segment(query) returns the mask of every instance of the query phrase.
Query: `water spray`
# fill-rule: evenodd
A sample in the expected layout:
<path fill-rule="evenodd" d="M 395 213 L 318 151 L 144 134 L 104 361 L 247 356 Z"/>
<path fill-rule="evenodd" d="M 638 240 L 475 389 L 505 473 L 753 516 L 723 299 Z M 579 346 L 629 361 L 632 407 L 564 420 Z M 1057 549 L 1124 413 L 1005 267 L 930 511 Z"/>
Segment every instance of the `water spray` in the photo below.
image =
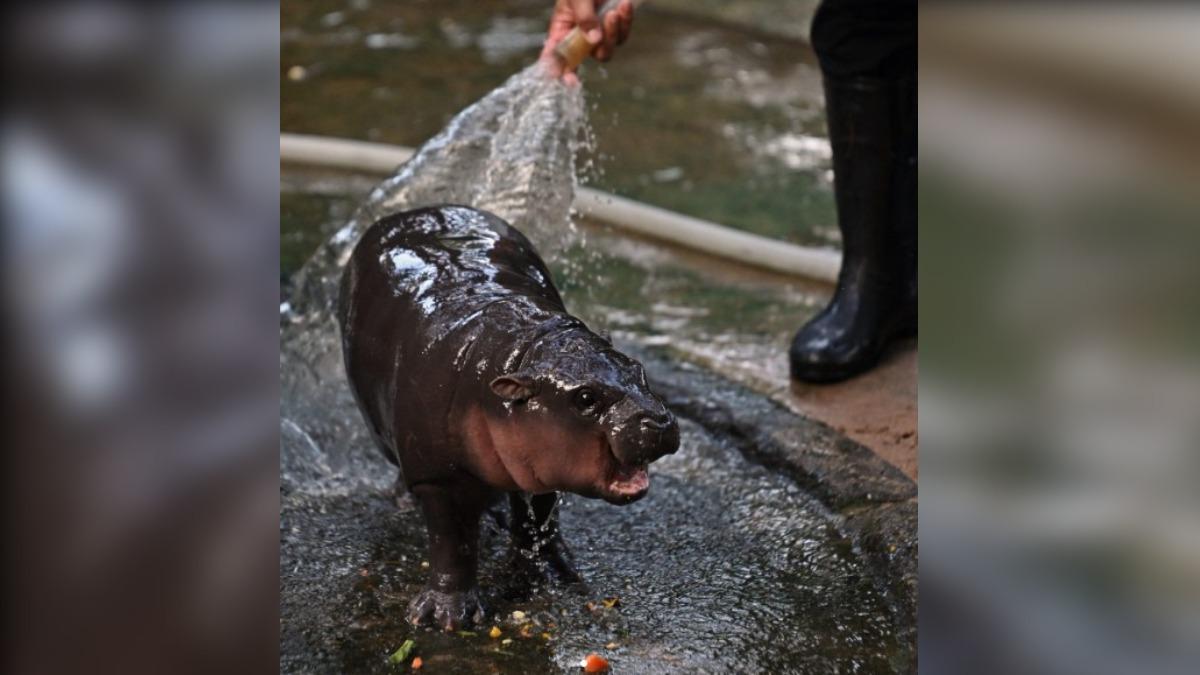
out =
<path fill-rule="evenodd" d="M 570 31 L 558 44 L 553 52 L 562 65 L 564 70 L 573 70 L 584 60 L 594 47 L 587 39 L 583 31 L 577 26 Z M 597 13 L 598 21 L 602 27 L 604 20 L 608 13 L 616 9 L 622 0 L 607 0 L 599 9 Z M 644 0 L 629 0 L 635 10 L 646 1 Z"/>

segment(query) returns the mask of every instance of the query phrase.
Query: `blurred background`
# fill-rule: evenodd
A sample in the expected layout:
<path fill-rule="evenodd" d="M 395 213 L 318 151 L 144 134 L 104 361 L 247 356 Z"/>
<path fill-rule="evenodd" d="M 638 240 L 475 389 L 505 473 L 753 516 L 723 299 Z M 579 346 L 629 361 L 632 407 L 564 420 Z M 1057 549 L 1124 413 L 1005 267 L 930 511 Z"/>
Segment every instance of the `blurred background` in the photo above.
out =
<path fill-rule="evenodd" d="M 217 3 L 154 6 L 71 2 L 11 7 L 3 29 L 8 95 L 3 128 L 5 230 L 6 462 L 5 671 L 13 673 L 88 672 L 272 672 L 278 653 L 277 449 L 278 445 L 277 305 L 278 13 L 276 6 Z"/>
<path fill-rule="evenodd" d="M 819 70 L 807 40 L 808 22 L 817 2 L 786 3 L 781 17 L 776 3 L 753 0 L 738 3 L 653 0 L 640 11 L 635 34 L 609 64 L 588 63 L 584 77 L 596 152 L 582 173 L 586 184 L 674 210 L 780 239 L 823 246 L 837 246 Z M 290 0 L 281 6 L 281 130 L 417 147 L 433 136 L 456 114 L 536 59 L 545 37 L 550 0 L 453 0 L 390 2 L 378 0 Z M 289 223 L 284 236 L 285 272 L 294 269 L 316 245 L 303 222 Z M 284 210 L 316 201 L 296 199 L 285 186 Z"/>
<path fill-rule="evenodd" d="M 1183 3 L 1060 4 L 938 3 L 923 6 L 920 28 L 920 266 L 922 369 L 919 384 L 922 444 L 920 654 L 922 669 L 932 672 L 1032 672 L 1069 673 L 1194 672 L 1200 660 L 1200 366 L 1200 96 L 1200 11 Z"/>

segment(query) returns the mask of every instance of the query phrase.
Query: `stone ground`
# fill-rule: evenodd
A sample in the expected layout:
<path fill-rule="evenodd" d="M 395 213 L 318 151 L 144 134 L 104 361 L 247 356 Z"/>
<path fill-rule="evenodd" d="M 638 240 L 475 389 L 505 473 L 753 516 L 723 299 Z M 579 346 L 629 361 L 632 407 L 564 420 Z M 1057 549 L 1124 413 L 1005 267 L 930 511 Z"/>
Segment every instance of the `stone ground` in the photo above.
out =
<path fill-rule="evenodd" d="M 736 440 L 746 457 L 789 476 L 833 511 L 845 517 L 845 526 L 901 601 L 904 613 L 912 618 L 915 637 L 918 547 L 917 522 L 917 483 L 896 464 L 823 422 L 819 417 L 800 417 L 775 401 L 712 372 L 628 348 L 645 363 L 653 385 L 663 393 L 672 409 Z M 903 398 L 871 395 L 868 383 L 848 382 L 827 395 L 822 411 L 831 416 L 849 417 L 851 413 L 837 407 L 839 396 L 859 399 L 864 407 L 903 406 Z M 907 375 L 902 362 L 915 358 L 915 345 L 909 355 L 900 351 L 874 380 L 890 381 L 899 390 Z M 915 390 L 911 399 L 912 420 L 900 419 L 898 424 L 915 424 Z M 895 455 L 903 464 L 907 457 L 899 450 Z M 915 443 L 910 457 L 915 466 Z"/>
<path fill-rule="evenodd" d="M 625 509 L 569 496 L 563 503 L 563 527 L 590 587 L 584 590 L 537 589 L 523 597 L 510 589 L 501 512 L 485 525 L 482 581 L 508 645 L 479 633 L 457 635 L 410 629 L 403 621 L 404 605 L 422 583 L 426 536 L 411 499 L 394 500 L 390 485 L 395 472 L 371 447 L 341 375 L 336 343 L 318 327 L 284 323 L 281 369 L 281 672 L 398 672 L 385 657 L 406 639 L 415 639 L 430 672 L 572 672 L 583 653 L 600 650 L 623 672 L 830 672 L 843 669 L 869 673 L 913 672 L 916 664 L 916 486 L 908 477 L 864 447 L 820 422 L 797 416 L 781 404 L 702 367 L 673 358 L 667 350 L 619 345 L 644 362 L 653 385 L 681 417 L 685 440 L 679 453 L 654 464 L 651 495 Z M 620 607 L 591 610 L 586 602 L 619 596 Z M 530 618 L 522 623 L 509 617 L 518 608 Z"/>
<path fill-rule="evenodd" d="M 912 340 L 898 345 L 887 354 L 877 368 L 847 382 L 822 385 L 792 383 L 790 394 L 784 401 L 796 412 L 821 421 L 876 452 L 882 458 L 898 468 L 914 481 L 918 479 L 918 420 L 917 395 L 918 351 L 916 341 Z"/>

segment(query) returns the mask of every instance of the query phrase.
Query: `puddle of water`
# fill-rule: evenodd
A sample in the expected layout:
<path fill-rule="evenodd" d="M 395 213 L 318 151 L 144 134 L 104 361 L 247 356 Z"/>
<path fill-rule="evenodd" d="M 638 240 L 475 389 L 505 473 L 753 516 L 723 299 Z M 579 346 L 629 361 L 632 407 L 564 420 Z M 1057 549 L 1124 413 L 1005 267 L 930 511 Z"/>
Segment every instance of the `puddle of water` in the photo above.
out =
<path fill-rule="evenodd" d="M 838 246 L 836 224 L 828 177 L 828 147 L 823 128 L 819 74 L 806 44 L 771 39 L 709 21 L 641 11 L 634 37 L 608 67 L 588 66 L 585 85 L 592 136 L 600 154 L 583 160 L 583 182 L 686 213 L 801 243 Z M 424 5 L 299 1 L 283 6 L 283 71 L 302 64 L 307 78 L 283 81 L 281 119 L 285 130 L 421 145 L 459 111 L 534 58 L 547 7 L 542 1 L 511 0 L 483 5 L 465 0 L 444 0 L 436 13 Z M 632 339 L 647 338 L 785 398 L 786 364 L 784 353 L 792 333 L 820 306 L 829 289 L 778 278 L 762 283 L 734 273 L 713 279 L 708 260 L 692 264 L 668 253 L 653 261 L 599 235 L 584 232 L 592 247 L 560 252 L 545 249 L 570 307 L 593 325 Z M 357 185 L 340 193 L 289 172 L 297 183 L 282 195 L 282 261 L 293 269 L 365 193 Z M 710 308 L 707 316 L 669 317 L 647 310 L 639 299 L 666 293 L 677 306 Z M 367 35 L 400 32 L 416 41 L 404 48 L 372 49 L 365 42 Z M 605 283 L 572 284 L 572 276 L 587 280 L 602 272 Z M 502 55 L 491 52 L 499 44 L 514 47 Z M 571 266 L 588 268 L 575 275 Z"/>
<path fill-rule="evenodd" d="M 586 65 L 585 80 L 596 145 L 602 152 L 584 180 L 594 187 L 765 235 L 808 244 L 838 247 L 819 72 L 810 49 L 800 41 L 771 38 L 703 19 L 656 12 L 652 2 L 639 15 L 633 36 L 610 65 Z M 485 3 L 468 0 L 440 0 L 435 4 L 293 0 L 281 5 L 281 129 L 418 146 L 440 130 L 451 117 L 537 57 L 550 4 L 542 0 L 507 0 Z M 388 47 L 380 36 L 403 35 Z M 293 68 L 302 68 L 303 78 L 288 78 Z"/>
<path fill-rule="evenodd" d="M 616 61 L 603 69 L 590 65 L 585 81 L 593 139 L 601 154 L 584 160 L 584 182 L 660 205 L 784 239 L 837 246 L 836 224 L 828 181 L 828 146 L 823 127 L 819 75 L 808 47 L 795 41 L 769 39 L 713 22 L 641 11 L 635 34 Z M 437 132 L 451 116 L 534 58 L 547 7 L 540 1 L 509 0 L 485 5 L 461 0 L 444 0 L 436 13 L 422 5 L 299 1 L 283 6 L 283 69 L 303 64 L 309 75 L 301 81 L 283 80 L 282 114 L 283 129 L 419 145 Z M 777 278 L 762 284 L 739 277 L 712 278 L 709 261 L 681 264 L 679 255 L 651 262 L 619 243 L 585 232 L 592 246 L 563 251 L 544 248 L 571 309 L 593 324 L 626 337 L 664 344 L 785 398 L 781 389 L 787 381 L 784 351 L 792 333 L 818 308 L 829 290 Z M 303 258 L 331 223 L 344 222 L 347 207 L 330 189 L 321 190 L 321 200 L 299 196 L 314 185 L 296 185 L 283 194 L 282 257 L 286 267 Z M 672 317 L 649 311 L 639 299 L 666 293 L 677 306 L 710 308 L 706 316 Z M 390 32 L 412 36 L 415 42 L 404 49 L 370 49 L 365 36 Z M 490 53 L 498 44 L 514 46 L 505 54 Z M 597 279 L 600 273 L 605 283 L 573 283 L 573 279 Z M 352 202 L 361 192 L 355 189 L 341 193 Z"/>

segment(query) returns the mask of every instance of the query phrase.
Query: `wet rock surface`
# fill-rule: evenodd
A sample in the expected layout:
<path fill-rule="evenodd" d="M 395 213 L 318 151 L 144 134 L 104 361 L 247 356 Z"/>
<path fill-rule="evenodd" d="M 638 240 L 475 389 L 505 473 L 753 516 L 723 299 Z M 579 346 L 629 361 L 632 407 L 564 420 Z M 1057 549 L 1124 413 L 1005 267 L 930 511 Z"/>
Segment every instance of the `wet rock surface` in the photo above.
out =
<path fill-rule="evenodd" d="M 529 600 L 504 600 L 507 537 L 494 522 L 485 528 L 482 581 L 495 615 L 506 617 L 523 610 L 536 624 L 525 639 L 517 627 L 496 621 L 514 642 L 506 646 L 484 635 L 447 635 L 411 629 L 403 620 L 405 605 L 424 581 L 425 533 L 419 514 L 410 502 L 395 503 L 387 489 L 340 495 L 293 484 L 283 495 L 281 521 L 281 669 L 285 672 L 387 672 L 387 655 L 407 638 L 415 638 L 427 665 L 446 664 L 452 672 L 569 672 L 587 652 L 602 651 L 624 672 L 674 672 L 685 668 L 753 672 L 828 672 L 837 667 L 869 672 L 900 672 L 911 656 L 911 647 L 897 637 L 900 614 L 854 546 L 839 530 L 838 519 L 788 479 L 746 461 L 735 449 L 687 421 L 682 452 L 653 466 L 651 494 L 627 509 L 570 497 L 561 505 L 564 534 L 572 546 L 590 591 L 536 589 Z M 605 597 L 620 597 L 618 607 L 603 608 Z"/>
<path fill-rule="evenodd" d="M 916 644 L 918 538 L 917 533 L 917 485 L 902 472 L 868 449 L 817 421 L 797 416 L 777 402 L 715 373 L 687 362 L 669 358 L 669 354 L 628 345 L 624 348 L 643 362 L 653 385 L 677 414 L 689 416 L 739 449 L 745 457 L 791 478 L 840 517 L 842 530 L 856 545 L 894 601 L 901 617 L 897 627 L 901 640 Z M 911 666 L 915 671 L 915 652 Z"/>
<path fill-rule="evenodd" d="M 653 379 L 680 413 L 684 436 L 680 452 L 651 466 L 652 488 L 646 499 L 624 508 L 571 496 L 560 505 L 563 530 L 588 585 L 586 589 L 524 588 L 510 573 L 503 507 L 484 520 L 481 582 L 494 618 L 473 634 L 446 634 L 410 628 L 403 618 L 406 603 L 423 585 L 426 537 L 421 517 L 411 501 L 392 492 L 397 470 L 377 455 L 342 377 L 337 346 L 323 330 L 284 325 L 282 354 L 281 541 L 281 672 L 392 672 L 386 657 L 410 637 L 429 672 L 574 672 L 585 654 L 599 651 L 621 672 L 832 672 L 907 672 L 915 660 L 914 628 L 907 602 L 877 555 L 898 541 L 915 549 L 914 532 L 871 517 L 868 509 L 908 504 L 902 478 L 858 468 L 865 480 L 843 500 L 812 489 L 826 473 L 801 481 L 806 463 L 782 473 L 784 459 L 762 462 L 753 458 L 758 441 L 804 440 L 791 448 L 835 459 L 849 452 L 836 436 L 704 371 L 675 365 L 660 355 L 642 354 Z M 502 630 L 500 639 L 486 635 L 493 623 Z M 511 619 L 513 610 L 526 613 L 523 624 Z M 616 597 L 620 602 L 610 609 L 602 599 Z"/>
<path fill-rule="evenodd" d="M 866 448 L 820 423 L 798 417 L 773 401 L 727 379 L 691 364 L 673 361 L 663 354 L 626 346 L 626 351 L 636 354 L 646 367 L 652 382 L 671 407 L 734 440 L 742 451 L 755 461 L 776 469 L 791 477 L 833 509 L 840 511 L 856 506 L 902 501 L 916 496 L 916 486 L 909 478 Z"/>

